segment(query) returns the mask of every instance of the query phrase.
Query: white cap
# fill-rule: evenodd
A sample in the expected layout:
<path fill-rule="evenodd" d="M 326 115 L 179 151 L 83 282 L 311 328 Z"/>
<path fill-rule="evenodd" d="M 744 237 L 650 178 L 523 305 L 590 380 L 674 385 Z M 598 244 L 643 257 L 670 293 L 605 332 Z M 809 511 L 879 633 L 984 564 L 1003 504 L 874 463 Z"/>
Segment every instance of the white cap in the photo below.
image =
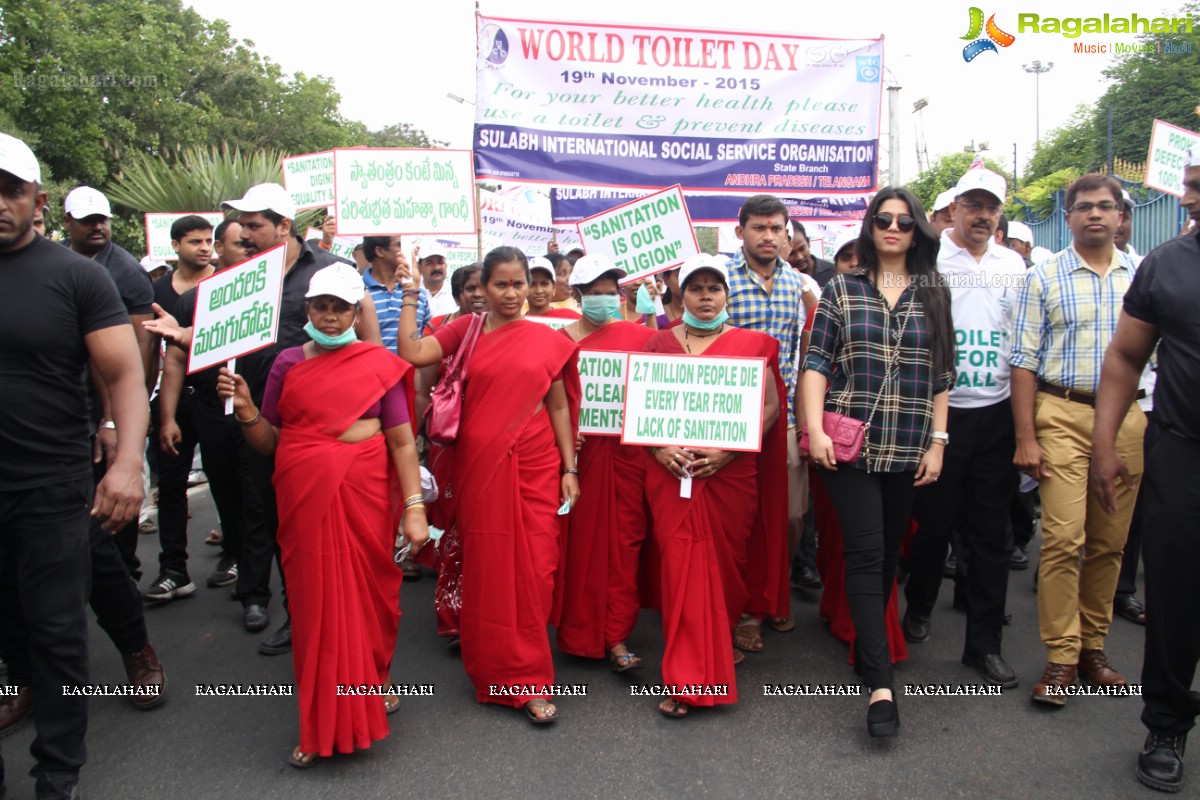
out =
<path fill-rule="evenodd" d="M 1185 168 L 1190 167 L 1200 167 L 1200 147 L 1195 147 L 1188 150 L 1185 159 Z"/>
<path fill-rule="evenodd" d="M 1030 259 L 1035 266 L 1043 262 L 1053 256 L 1055 254 L 1050 249 L 1040 246 L 1034 246 L 1031 251 L 1030 255 Z"/>
<path fill-rule="evenodd" d="M 1008 222 L 1008 238 L 1024 242 L 1032 245 L 1034 240 L 1031 228 L 1023 222 L 1013 220 Z"/>
<path fill-rule="evenodd" d="M 970 169 L 960 178 L 953 191 L 955 198 L 973 190 L 982 190 L 994 196 L 1000 203 L 1004 203 L 1007 187 L 1005 178 L 989 170 L 982 168 Z"/>
<path fill-rule="evenodd" d="M 576 286 L 589 284 L 608 272 L 613 271 L 617 272 L 620 278 L 625 277 L 627 273 L 624 269 L 617 267 L 611 259 L 603 255 L 592 254 L 580 257 L 575 263 L 569 279 L 569 285 Z"/>
<path fill-rule="evenodd" d="M 312 298 L 324 295 L 331 295 L 354 305 L 362 301 L 365 289 L 362 277 L 354 267 L 340 262 L 324 268 L 315 273 L 311 279 L 305 298 Z"/>
<path fill-rule="evenodd" d="M 1132 209 L 1137 205 L 1133 198 L 1126 189 L 1122 188 L 1122 195 L 1124 204 Z"/>
<path fill-rule="evenodd" d="M 836 261 L 838 253 L 845 247 L 856 242 L 860 235 L 860 231 L 852 229 L 846 229 L 839 233 L 835 239 L 834 244 L 834 260 Z"/>
<path fill-rule="evenodd" d="M 156 259 L 148 255 L 140 259 L 140 264 L 144 270 L 148 273 L 160 268 L 167 268 L 168 264 L 163 259 Z"/>
<path fill-rule="evenodd" d="M 553 281 L 557 277 L 553 266 L 549 260 L 541 256 L 536 256 L 529 259 L 529 267 L 530 271 L 539 270 L 549 273 Z"/>
<path fill-rule="evenodd" d="M 9 172 L 24 182 L 40 182 L 40 166 L 33 152 L 23 141 L 4 133 L 0 133 L 0 171 Z"/>
<path fill-rule="evenodd" d="M 446 260 L 446 252 L 444 246 L 434 243 L 427 246 L 424 252 L 420 252 L 419 260 L 422 261 L 432 257 L 440 257 Z"/>
<path fill-rule="evenodd" d="M 80 186 L 70 191 L 64 201 L 64 209 L 66 214 L 76 220 L 81 220 L 94 215 L 100 215 L 108 218 L 112 217 L 111 207 L 105 195 L 92 187 Z"/>
<path fill-rule="evenodd" d="M 936 199 L 932 211 L 935 213 L 946 208 L 953 202 L 957 193 L 955 189 L 949 189 L 939 194 Z"/>
<path fill-rule="evenodd" d="M 678 284 L 681 288 L 686 284 L 687 278 L 696 271 L 706 269 L 717 272 L 728 286 L 728 271 L 726 266 L 727 262 L 725 257 L 701 253 L 690 257 L 682 263 L 678 277 Z"/>
<path fill-rule="evenodd" d="M 276 183 L 263 183 L 251 187 L 241 199 L 224 201 L 222 205 L 241 212 L 260 212 L 270 210 L 284 218 L 294 220 L 296 213 L 296 209 L 291 196 L 284 187 Z"/>

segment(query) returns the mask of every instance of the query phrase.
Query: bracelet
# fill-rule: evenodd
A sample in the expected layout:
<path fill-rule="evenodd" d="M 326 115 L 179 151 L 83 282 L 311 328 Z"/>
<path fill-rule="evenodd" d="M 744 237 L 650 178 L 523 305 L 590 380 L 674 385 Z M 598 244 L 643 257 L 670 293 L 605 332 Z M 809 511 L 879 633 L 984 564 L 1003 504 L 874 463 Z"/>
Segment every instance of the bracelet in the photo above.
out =
<path fill-rule="evenodd" d="M 116 430 L 116 426 L 115 421 L 111 420 L 106 420 L 101 422 L 98 426 L 99 430 Z"/>
<path fill-rule="evenodd" d="M 406 514 L 409 511 L 418 509 L 424 512 L 425 510 L 425 505 L 422 501 L 421 503 L 416 503 L 403 509 Z"/>
<path fill-rule="evenodd" d="M 947 442 L 943 440 L 939 439 L 934 439 L 931 441 L 931 445 L 939 445 L 944 447 L 947 446 Z"/>
<path fill-rule="evenodd" d="M 406 307 L 415 307 L 413 308 L 419 307 L 419 302 L 401 302 L 401 308 Z"/>
<path fill-rule="evenodd" d="M 568 467 L 563 470 L 563 475 L 569 474 L 579 475 L 579 469 L 576 467 Z"/>
<path fill-rule="evenodd" d="M 406 288 L 402 290 L 402 295 L 406 297 L 420 297 L 420 290 L 416 288 Z"/>
<path fill-rule="evenodd" d="M 404 509 L 406 509 L 419 504 L 422 505 L 424 499 L 422 494 L 417 494 L 408 497 L 404 500 L 403 505 Z"/>
<path fill-rule="evenodd" d="M 236 421 L 243 426 L 251 426 L 256 424 L 261 417 L 261 409 L 259 409 L 252 419 L 247 420 L 243 420 L 234 415 Z"/>

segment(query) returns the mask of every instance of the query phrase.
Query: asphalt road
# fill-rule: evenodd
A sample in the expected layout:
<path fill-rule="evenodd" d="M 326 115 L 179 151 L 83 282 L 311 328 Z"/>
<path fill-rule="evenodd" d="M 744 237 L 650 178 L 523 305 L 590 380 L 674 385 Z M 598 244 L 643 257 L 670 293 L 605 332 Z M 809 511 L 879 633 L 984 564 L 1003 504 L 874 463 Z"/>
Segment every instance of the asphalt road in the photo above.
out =
<path fill-rule="evenodd" d="M 97 800 L 388 798 L 757 798 L 1153 798 L 1161 796 L 1137 783 L 1133 766 L 1145 732 L 1139 722 L 1140 698 L 1078 697 L 1058 711 L 1035 706 L 1028 697 L 1046 659 L 1038 638 L 1031 570 L 1011 574 L 1005 655 L 1019 675 L 1022 687 L 994 697 L 899 697 L 902 729 L 894 740 L 869 740 L 865 730 L 866 697 L 766 697 L 764 683 L 855 683 L 845 646 L 828 635 L 812 595 L 793 593 L 798 627 L 786 635 L 767 631 L 765 653 L 749 655 L 738 671 L 740 703 L 673 721 L 657 714 L 655 698 L 630 696 L 630 685 L 660 682 L 661 632 L 659 615 L 645 612 L 629 645 L 646 658 L 646 670 L 615 676 L 601 663 L 555 654 L 559 684 L 588 684 L 587 697 L 561 699 L 557 724 L 533 728 L 517 710 L 476 703 L 459 659 L 435 634 L 432 573 L 402 588 L 403 617 L 393 670 L 397 683 L 434 684 L 434 696 L 404 698 L 389 738 L 351 756 L 335 756 L 304 772 L 288 767 L 286 759 L 299 737 L 293 698 L 197 697 L 196 684 L 292 683 L 291 658 L 258 655 L 259 634 L 246 633 L 228 589 L 207 589 L 202 581 L 215 564 L 218 550 L 201 542 L 217 519 L 205 489 L 193 490 L 190 562 L 197 595 L 146 609 L 151 639 L 165 666 L 169 683 L 166 702 L 153 711 L 137 711 L 121 698 L 92 699 L 84 796 Z M 960 664 L 964 617 L 950 608 L 950 582 L 945 583 L 930 643 L 911 646 L 911 659 L 897 672 L 897 684 L 978 684 L 977 674 Z M 1 742 L 12 800 L 33 797 L 29 752 L 32 724 Z M 1143 629 L 1117 618 L 1108 641 L 1110 660 L 1132 681 L 1139 681 Z M 119 657 L 103 631 L 91 626 L 92 683 L 120 684 L 125 680 Z M 152 580 L 157 562 L 157 536 L 141 536 L 139 553 Z M 1183 796 L 1200 796 L 1200 778 L 1192 774 Z M 270 631 L 283 619 L 274 600 Z"/>

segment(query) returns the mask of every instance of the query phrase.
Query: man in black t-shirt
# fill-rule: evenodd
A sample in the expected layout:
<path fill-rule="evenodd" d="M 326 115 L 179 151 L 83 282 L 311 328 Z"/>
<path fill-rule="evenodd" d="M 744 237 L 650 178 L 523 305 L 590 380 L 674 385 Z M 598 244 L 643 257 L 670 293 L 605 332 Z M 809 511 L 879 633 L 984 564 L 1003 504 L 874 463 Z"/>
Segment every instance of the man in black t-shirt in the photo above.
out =
<path fill-rule="evenodd" d="M 1106 353 L 1096 403 L 1090 478 L 1092 493 L 1108 513 L 1116 513 L 1115 488 L 1118 479 L 1133 487 L 1129 472 L 1116 451 L 1115 442 L 1120 421 L 1134 400 L 1142 370 L 1157 345 L 1157 380 L 1154 392 L 1154 415 L 1160 432 L 1146 459 L 1140 500 L 1144 505 L 1142 553 L 1145 577 L 1146 634 L 1142 675 L 1143 723 L 1149 732 L 1138 758 L 1136 775 L 1143 784 L 1162 791 L 1177 792 L 1181 787 L 1186 737 L 1200 713 L 1200 696 L 1191 690 L 1200 652 L 1200 627 L 1195 622 L 1200 603 L 1200 405 L 1200 327 L 1196 323 L 1196 311 L 1200 306 L 1200 229 L 1167 242 L 1149 253 L 1140 265 L 1127 292 L 1117 330 Z M 1183 205 L 1192 220 L 1200 224 L 1200 150 L 1193 150 L 1185 167 Z"/>
<path fill-rule="evenodd" d="M 85 757 L 86 697 L 63 689 L 88 685 L 85 608 L 89 578 L 89 511 L 110 532 L 136 520 L 143 494 L 141 479 L 143 436 L 123 437 L 117 441 L 109 470 L 92 490 L 87 399 L 81 376 L 90 359 L 107 387 L 112 418 L 118 430 L 144 431 L 148 423 L 147 398 L 135 336 L 111 279 L 94 263 L 35 234 L 32 228 L 34 208 L 45 203 L 37 161 L 27 146 L 11 136 L 0 134 L 0 295 L 14 300 L 0 319 L 0 654 L 10 666 L 10 682 L 20 687 L 17 698 L 5 698 L 0 717 L 19 717 L 22 703 L 37 702 L 36 735 L 31 746 L 38 798 L 73 797 Z M 0 796 L 5 782 L 0 760 Z"/>

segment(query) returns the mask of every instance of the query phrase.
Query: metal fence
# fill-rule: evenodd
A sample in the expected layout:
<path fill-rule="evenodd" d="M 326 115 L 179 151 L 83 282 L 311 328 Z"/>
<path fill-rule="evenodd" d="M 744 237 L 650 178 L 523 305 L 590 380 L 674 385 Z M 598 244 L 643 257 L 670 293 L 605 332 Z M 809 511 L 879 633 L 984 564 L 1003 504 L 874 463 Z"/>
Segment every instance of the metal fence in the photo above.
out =
<path fill-rule="evenodd" d="M 1178 235 L 1186 221 L 1187 215 L 1176 197 L 1146 187 L 1141 183 L 1127 181 L 1117 178 L 1135 201 L 1132 226 L 1132 245 L 1138 253 L 1144 255 L 1164 242 Z M 1054 209 L 1047 217 L 1037 220 L 1028 217 L 1025 221 L 1031 228 L 1035 245 L 1045 247 L 1056 253 L 1068 246 L 1071 240 L 1071 235 L 1065 219 L 1065 190 L 1054 194 Z"/>

